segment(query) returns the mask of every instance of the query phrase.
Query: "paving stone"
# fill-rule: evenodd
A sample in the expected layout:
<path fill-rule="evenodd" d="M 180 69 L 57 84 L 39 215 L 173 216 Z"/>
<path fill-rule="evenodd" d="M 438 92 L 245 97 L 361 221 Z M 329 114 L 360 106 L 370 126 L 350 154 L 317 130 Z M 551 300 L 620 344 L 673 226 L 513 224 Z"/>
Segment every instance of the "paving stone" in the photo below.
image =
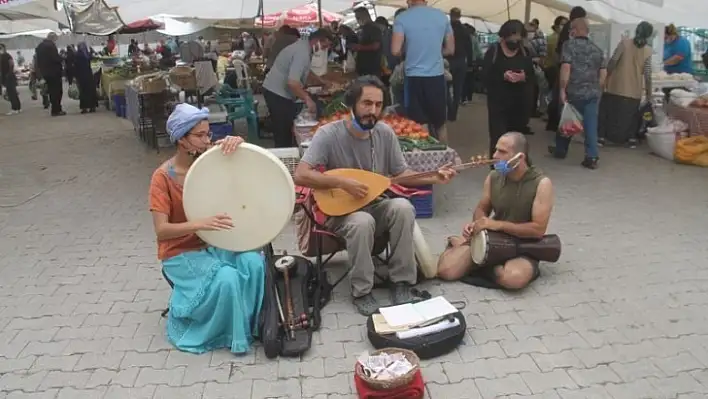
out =
<path fill-rule="evenodd" d="M 544 393 L 545 392 L 563 388 L 568 389 L 574 389 L 578 386 L 568 374 L 565 370 L 558 369 L 547 373 L 522 373 L 521 375 L 523 379 L 534 394 Z"/>
<path fill-rule="evenodd" d="M 496 398 L 505 395 L 530 395 L 531 391 L 519 374 L 514 374 L 503 378 L 493 379 L 476 379 L 475 381 L 480 392 L 483 398 Z"/>
<path fill-rule="evenodd" d="M 0 118 L 1 132 L 23 131 L 33 134 L 7 134 L 0 149 L 0 324 L 0 398 L 222 398 L 354 399 L 353 367 L 359 354 L 372 349 L 365 334 L 365 318 L 357 314 L 350 303 L 350 289 L 346 282 L 336 288 L 333 301 L 324 308 L 322 329 L 313 335 L 312 349 L 298 359 L 266 359 L 260 344 L 247 354 L 236 356 L 223 349 L 198 356 L 176 351 L 165 338 L 165 319 L 159 315 L 169 301 L 170 289 L 160 275 L 150 216 L 145 204 L 150 174 L 170 153 L 147 151 L 135 136 L 130 122 L 105 112 L 79 116 L 75 100 L 64 100 L 69 116 L 53 119 L 22 91 L 23 114 Z M 563 255 L 557 264 L 541 264 L 543 276 L 528 289 L 513 294 L 454 283 L 426 282 L 422 287 L 433 294 L 464 301 L 469 334 L 463 344 L 449 354 L 421 362 L 429 399 L 478 398 L 695 398 L 708 396 L 708 320 L 705 316 L 708 292 L 701 282 L 708 279 L 704 266 L 708 249 L 700 240 L 705 234 L 704 214 L 708 192 L 695 189 L 705 170 L 681 166 L 647 155 L 647 149 L 603 148 L 601 169 L 589 172 L 579 166 L 583 146 L 573 144 L 567 162 L 544 157 L 547 135 L 530 136 L 532 158 L 554 180 L 556 203 L 549 230 L 563 239 Z M 469 220 L 487 171 L 473 168 L 443 187 L 434 188 L 435 218 L 418 220 L 435 255 L 444 250 L 444 236 L 458 233 L 463 220 Z M 476 96 L 474 104 L 461 109 L 460 121 L 450 125 L 451 144 L 463 158 L 486 151 L 487 137 L 483 96 Z M 294 231 L 289 227 L 273 243 L 277 249 L 297 253 Z M 340 253 L 328 270 L 338 276 L 343 272 L 347 257 Z M 538 133 L 544 128 L 536 119 L 530 123 Z M 7 110 L 7 102 L 0 102 L 0 115 Z"/>
<path fill-rule="evenodd" d="M 444 398 L 476 399 L 482 398 L 480 393 L 474 380 L 470 379 L 466 379 L 456 383 L 446 384 L 429 383 L 425 385 L 431 399 Z"/>

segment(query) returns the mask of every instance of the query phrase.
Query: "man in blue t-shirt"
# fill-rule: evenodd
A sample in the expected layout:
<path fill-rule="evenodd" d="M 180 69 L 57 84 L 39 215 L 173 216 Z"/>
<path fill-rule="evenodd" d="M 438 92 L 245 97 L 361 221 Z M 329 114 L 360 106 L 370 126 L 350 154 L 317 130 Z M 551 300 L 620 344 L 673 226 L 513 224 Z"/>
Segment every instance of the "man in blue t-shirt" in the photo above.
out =
<path fill-rule="evenodd" d="M 692 51 L 690 42 L 685 38 L 679 35 L 674 25 L 670 25 L 665 28 L 664 61 L 664 68 L 667 73 L 693 73 L 692 56 Z"/>
<path fill-rule="evenodd" d="M 407 116 L 418 123 L 430 125 L 432 134 L 443 141 L 447 140 L 446 133 L 443 128 L 447 117 L 446 100 L 448 96 L 447 86 L 444 76 L 444 67 L 443 56 L 454 55 L 455 45 L 452 28 L 446 15 L 441 11 L 427 6 L 425 0 L 408 0 L 409 8 L 395 19 L 391 45 L 391 51 L 394 56 L 404 56 L 404 72 L 405 76 L 404 93 Z"/>

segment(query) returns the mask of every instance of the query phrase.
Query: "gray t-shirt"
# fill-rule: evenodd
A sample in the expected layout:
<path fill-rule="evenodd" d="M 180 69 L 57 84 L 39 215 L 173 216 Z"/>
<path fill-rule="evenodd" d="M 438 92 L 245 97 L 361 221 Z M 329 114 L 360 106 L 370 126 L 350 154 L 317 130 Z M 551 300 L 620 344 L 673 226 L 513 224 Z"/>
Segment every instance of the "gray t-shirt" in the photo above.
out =
<path fill-rule="evenodd" d="M 379 121 L 372 131 L 370 138 L 362 139 L 354 137 L 347 129 L 345 121 L 336 121 L 319 127 L 309 147 L 303 156 L 301 161 L 313 166 L 324 166 L 326 170 L 342 168 L 361 169 L 375 172 L 389 177 L 398 175 L 404 172 L 408 167 L 395 134 L 391 127 Z"/>
<path fill-rule="evenodd" d="M 561 58 L 561 63 L 565 63 L 570 64 L 571 70 L 568 85 L 566 89 L 567 96 L 570 101 L 580 101 L 594 99 L 600 99 L 602 92 L 599 82 L 599 74 L 600 70 L 606 68 L 606 63 L 604 52 L 588 38 L 582 37 L 576 37 L 569 40 L 563 44 Z"/>
<path fill-rule="evenodd" d="M 264 80 L 263 87 L 273 93 L 288 99 L 295 99 L 294 95 L 287 86 L 288 80 L 298 80 L 305 86 L 311 67 L 312 49 L 307 39 L 301 39 L 283 49 L 276 57 L 272 67 Z"/>

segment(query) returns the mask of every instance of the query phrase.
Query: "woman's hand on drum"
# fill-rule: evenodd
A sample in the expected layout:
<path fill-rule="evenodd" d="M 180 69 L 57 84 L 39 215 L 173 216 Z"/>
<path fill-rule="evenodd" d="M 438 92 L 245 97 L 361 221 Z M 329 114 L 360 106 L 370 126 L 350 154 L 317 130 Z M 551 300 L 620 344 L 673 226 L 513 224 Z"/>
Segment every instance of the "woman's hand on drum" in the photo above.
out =
<path fill-rule="evenodd" d="M 220 214 L 215 216 L 201 220 L 197 222 L 196 231 L 214 231 L 229 230 L 234 227 L 232 219 L 226 214 Z"/>
<path fill-rule="evenodd" d="M 220 145 L 222 150 L 223 154 L 226 155 L 233 153 L 240 144 L 244 142 L 243 138 L 239 136 L 226 136 L 226 137 L 215 142 L 216 145 Z"/>

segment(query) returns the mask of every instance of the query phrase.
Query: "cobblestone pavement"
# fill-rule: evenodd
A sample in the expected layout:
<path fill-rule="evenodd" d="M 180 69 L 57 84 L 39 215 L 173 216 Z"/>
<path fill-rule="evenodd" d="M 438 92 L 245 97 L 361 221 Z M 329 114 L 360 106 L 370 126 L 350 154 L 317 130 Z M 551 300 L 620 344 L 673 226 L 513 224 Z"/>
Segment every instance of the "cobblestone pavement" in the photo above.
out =
<path fill-rule="evenodd" d="M 223 350 L 199 356 L 177 352 L 165 341 L 160 313 L 168 301 L 169 288 L 160 275 L 146 198 L 150 174 L 166 154 L 156 155 L 137 141 L 128 122 L 106 112 L 78 116 L 75 102 L 67 100 L 70 116 L 52 119 L 33 103 L 21 116 L 0 117 L 0 392 L 1 398 L 354 398 L 353 373 L 354 358 L 369 347 L 361 317 L 354 313 L 345 286 L 336 292 L 336 300 L 324 309 L 323 329 L 315 334 L 313 348 L 301 359 L 266 360 L 261 348 L 238 358 Z M 542 266 L 543 277 L 522 293 L 508 294 L 456 284 L 427 283 L 425 288 L 454 300 L 465 300 L 468 332 L 463 345 L 448 355 L 422 363 L 429 399 L 501 398 L 705 398 L 708 394 L 708 270 L 706 169 L 678 166 L 649 155 L 646 150 L 604 149 L 600 169 L 592 172 L 579 167 L 582 147 L 574 144 L 571 159 L 560 162 L 544 157 L 545 137 L 533 137 L 534 158 L 554 180 L 558 199 L 550 230 L 560 233 L 565 247 L 560 263 Z M 432 248 L 439 254 L 445 236 L 458 231 L 476 203 L 485 171 L 468 171 L 449 186 L 435 189 L 436 218 L 419 221 Z M 462 120 L 452 127 L 453 144 L 466 157 L 486 148 L 484 107 L 463 107 Z M 275 242 L 277 249 L 295 249 L 290 228 Z M 0 111 L 6 112 L 8 103 L 0 101 Z"/>

